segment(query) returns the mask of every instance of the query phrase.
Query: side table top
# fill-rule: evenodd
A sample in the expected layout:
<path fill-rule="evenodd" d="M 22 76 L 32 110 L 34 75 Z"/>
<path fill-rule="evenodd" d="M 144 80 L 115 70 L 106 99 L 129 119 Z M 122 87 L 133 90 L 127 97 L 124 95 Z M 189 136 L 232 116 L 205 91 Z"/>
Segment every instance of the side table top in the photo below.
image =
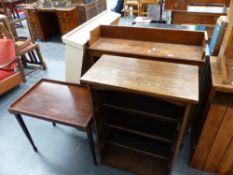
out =
<path fill-rule="evenodd" d="M 199 99 L 199 91 L 198 66 L 180 64 L 146 60 L 116 56 L 104 55 L 91 67 L 81 79 L 81 82 L 84 82 L 90 85 L 98 85 L 98 87 L 107 88 L 124 91 L 142 94 L 151 96 L 160 97 L 181 102 L 186 102 L 197 103 Z"/>
<path fill-rule="evenodd" d="M 31 88 L 24 94 L 13 103 L 9 108 L 9 112 L 16 114 L 22 114 L 41 119 L 62 123 L 68 125 L 73 126 L 81 130 L 85 130 L 89 125 L 91 121 L 92 117 L 92 111 L 90 98 L 89 93 L 87 88 L 83 86 L 75 85 L 63 82 L 51 80 L 42 79 Z"/>

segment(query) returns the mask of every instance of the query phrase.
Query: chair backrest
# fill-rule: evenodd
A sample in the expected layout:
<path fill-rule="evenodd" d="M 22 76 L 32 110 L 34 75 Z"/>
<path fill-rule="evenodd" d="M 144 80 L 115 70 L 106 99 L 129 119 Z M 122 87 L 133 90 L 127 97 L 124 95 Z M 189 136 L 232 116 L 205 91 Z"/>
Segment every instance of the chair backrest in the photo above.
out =
<path fill-rule="evenodd" d="M 223 16 L 219 17 L 216 23 L 212 37 L 210 43 L 210 55 L 214 56 L 218 56 L 222 43 L 226 28 L 228 24 L 228 20 L 227 20 L 226 16 Z"/>
<path fill-rule="evenodd" d="M 0 65 L 3 65 L 10 62 L 11 60 L 15 59 L 16 56 L 15 45 L 14 41 L 11 39 L 0 39 Z"/>
<path fill-rule="evenodd" d="M 1 32 L 4 32 L 1 34 L 5 33 L 3 34 L 9 39 L 15 39 L 13 38 L 17 37 L 16 28 L 15 29 L 15 24 L 10 22 L 9 18 L 7 16 L 3 15 L 0 14 Z"/>

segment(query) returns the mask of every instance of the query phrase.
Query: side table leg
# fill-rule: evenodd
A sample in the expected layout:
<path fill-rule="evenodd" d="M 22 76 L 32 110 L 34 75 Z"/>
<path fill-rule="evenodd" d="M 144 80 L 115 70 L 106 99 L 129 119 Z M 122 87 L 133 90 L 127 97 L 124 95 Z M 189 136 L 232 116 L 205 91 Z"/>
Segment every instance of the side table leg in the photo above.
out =
<path fill-rule="evenodd" d="M 35 152 L 37 152 L 38 151 L 35 145 L 29 132 L 20 114 L 16 114 L 15 116 L 17 120 L 20 125 L 20 126 L 28 139 L 32 146 Z"/>
<path fill-rule="evenodd" d="M 53 121 L 52 123 L 55 128 L 56 124 L 55 121 L 54 123 Z"/>
<path fill-rule="evenodd" d="M 94 166 L 95 165 L 97 165 L 97 163 L 95 149 L 93 138 L 92 133 L 92 129 L 90 129 L 87 131 L 87 135 L 90 149 L 93 159 Z"/>

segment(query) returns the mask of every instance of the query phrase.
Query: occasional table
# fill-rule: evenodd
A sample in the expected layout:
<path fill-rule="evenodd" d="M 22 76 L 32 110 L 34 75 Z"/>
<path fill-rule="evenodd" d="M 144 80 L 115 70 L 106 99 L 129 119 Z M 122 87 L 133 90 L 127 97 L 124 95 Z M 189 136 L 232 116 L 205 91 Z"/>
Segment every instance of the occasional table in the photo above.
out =
<path fill-rule="evenodd" d="M 94 164 L 97 164 L 95 153 L 94 144 L 92 134 L 92 116 L 91 103 L 88 91 L 85 86 L 76 85 L 58 81 L 42 79 L 31 88 L 24 94 L 13 103 L 8 109 L 10 113 L 14 114 L 23 131 L 33 147 L 33 148 L 37 153 L 37 148 L 34 143 L 30 134 L 25 124 L 21 115 L 24 115 L 52 122 L 55 127 L 55 123 L 58 123 L 74 127 L 81 131 L 83 131 L 87 133 L 90 148 L 93 158 Z"/>

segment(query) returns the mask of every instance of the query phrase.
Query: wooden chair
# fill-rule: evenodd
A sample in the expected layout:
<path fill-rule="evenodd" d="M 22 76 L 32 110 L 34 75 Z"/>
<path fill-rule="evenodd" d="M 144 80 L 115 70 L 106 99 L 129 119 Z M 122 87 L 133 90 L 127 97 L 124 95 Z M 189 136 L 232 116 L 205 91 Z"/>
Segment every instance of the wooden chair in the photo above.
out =
<path fill-rule="evenodd" d="M 124 0 L 124 16 L 127 16 L 131 11 L 134 15 L 135 14 L 139 15 L 140 13 L 139 9 L 140 10 L 139 6 L 140 4 L 140 0 Z"/>
<path fill-rule="evenodd" d="M 147 17 L 148 13 L 148 9 L 147 11 L 148 5 L 150 5 L 159 4 L 160 0 L 141 0 L 140 3 L 140 7 L 139 5 L 140 11 L 139 9 L 140 13 L 140 16 L 145 16 L 146 15 Z"/>
<path fill-rule="evenodd" d="M 16 55 L 14 41 L 9 39 L 0 39 L 0 84 L 0 95 L 17 86 L 24 81 L 25 81 L 23 69 L 20 61 Z"/>
<path fill-rule="evenodd" d="M 14 23 L 11 23 L 7 17 L 3 15 L 0 15 L 0 29 L 1 35 L 0 33 L 0 38 L 5 38 L 12 39 L 15 41 L 16 51 L 16 55 L 19 56 L 22 61 L 24 66 L 27 67 L 29 67 L 29 63 L 31 65 L 38 65 L 40 66 L 33 67 L 32 71 L 29 72 L 25 75 L 27 75 L 31 73 L 41 67 L 45 70 L 47 69 L 47 66 L 41 54 L 39 47 L 39 45 L 34 42 L 29 38 L 25 37 L 21 37 L 17 36 L 17 34 Z"/>
<path fill-rule="evenodd" d="M 219 17 L 216 23 L 212 37 L 209 45 L 210 51 L 210 55 L 213 56 L 218 56 L 222 43 L 225 32 L 228 25 L 228 21 L 226 16 L 223 16 Z"/>

